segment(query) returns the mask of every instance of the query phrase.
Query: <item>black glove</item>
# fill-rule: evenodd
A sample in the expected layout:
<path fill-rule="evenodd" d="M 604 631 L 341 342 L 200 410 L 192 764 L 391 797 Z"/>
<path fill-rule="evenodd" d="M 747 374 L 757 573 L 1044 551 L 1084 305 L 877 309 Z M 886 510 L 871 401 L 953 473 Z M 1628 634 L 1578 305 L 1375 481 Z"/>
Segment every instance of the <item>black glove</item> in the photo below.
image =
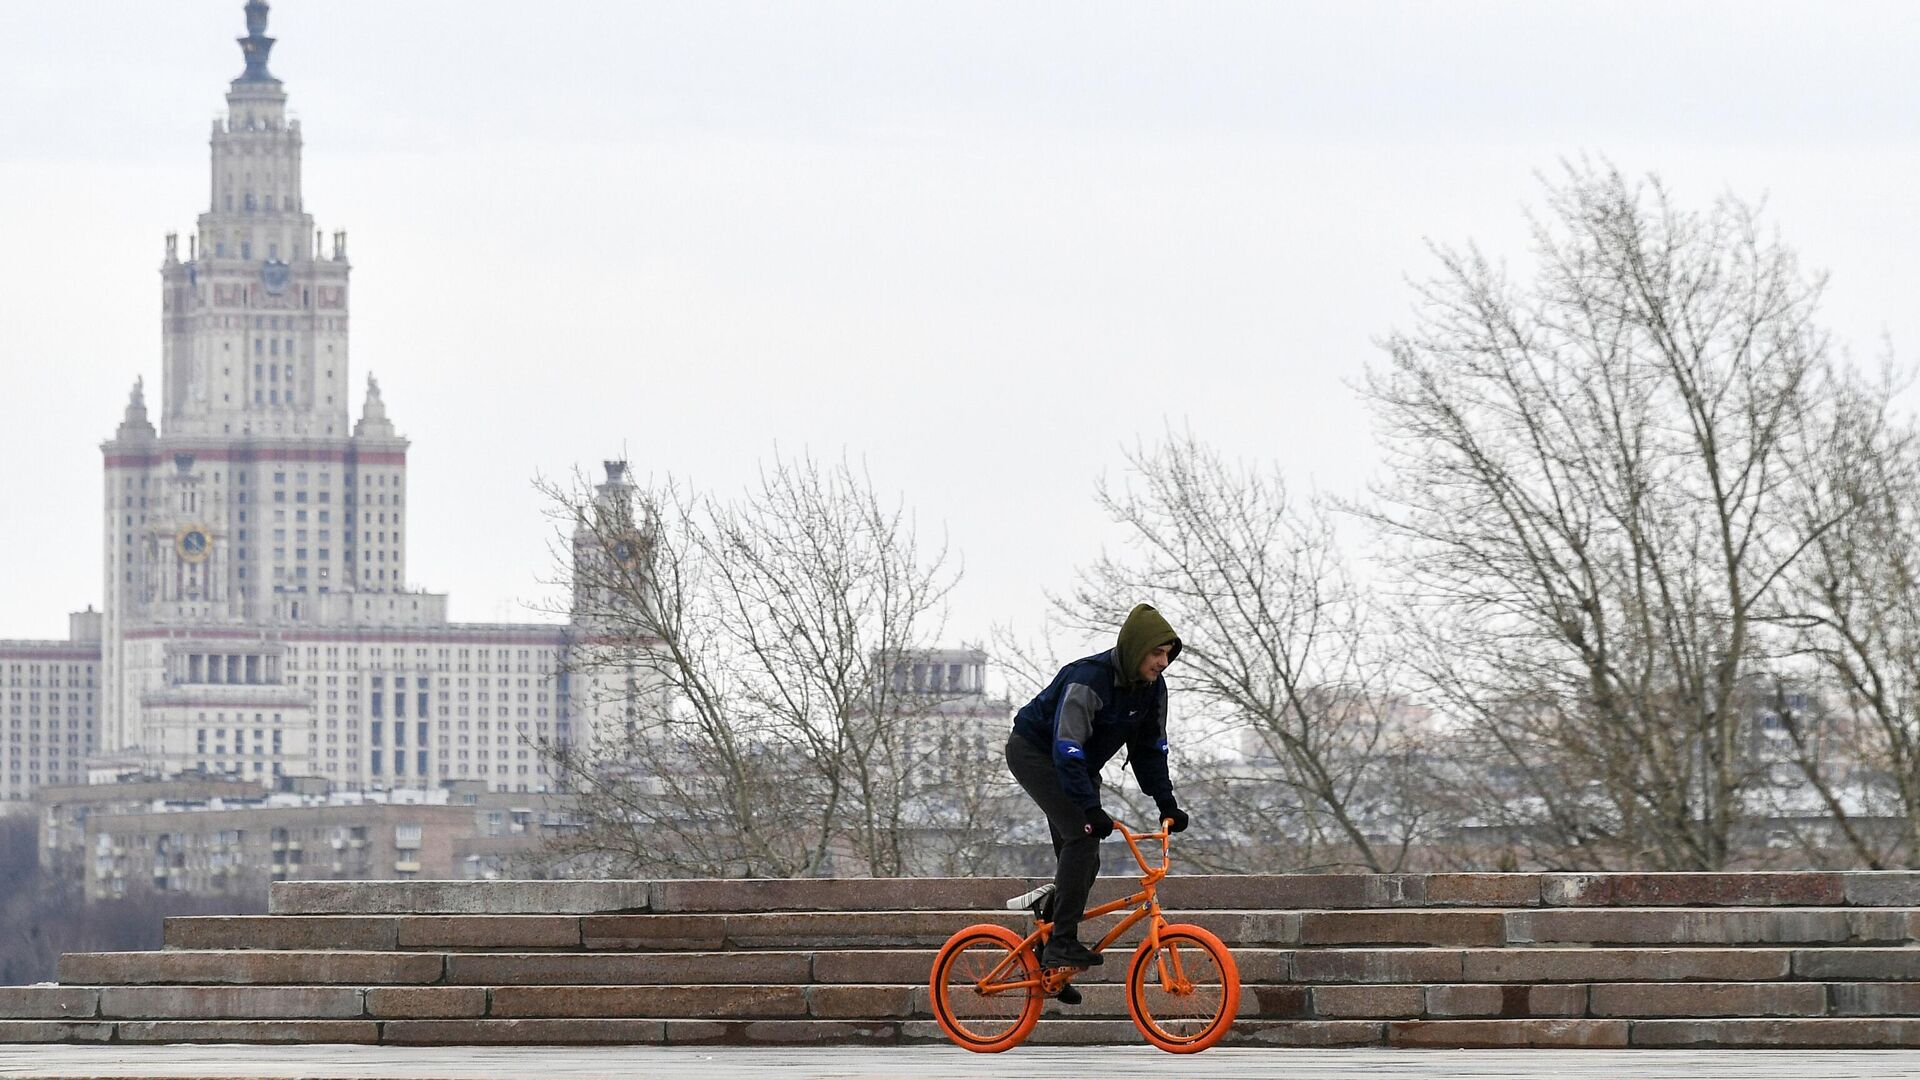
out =
<path fill-rule="evenodd" d="M 1169 829 L 1170 833 L 1179 833 L 1184 831 L 1189 827 L 1190 821 L 1189 815 L 1174 802 L 1170 800 L 1159 804 L 1160 816 L 1163 820 L 1170 821 Z"/>
<path fill-rule="evenodd" d="M 1103 839 L 1111 835 L 1115 827 L 1113 819 L 1100 807 L 1096 806 L 1085 810 L 1086 823 L 1083 831 L 1097 839 Z"/>

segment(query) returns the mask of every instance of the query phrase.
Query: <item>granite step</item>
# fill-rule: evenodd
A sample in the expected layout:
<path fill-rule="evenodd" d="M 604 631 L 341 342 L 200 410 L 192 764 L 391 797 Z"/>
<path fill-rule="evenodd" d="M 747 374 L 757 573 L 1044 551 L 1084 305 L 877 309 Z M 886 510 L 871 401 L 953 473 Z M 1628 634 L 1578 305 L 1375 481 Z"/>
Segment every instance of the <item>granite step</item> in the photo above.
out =
<path fill-rule="evenodd" d="M 787 949 L 824 947 L 939 946 L 958 928 L 985 921 L 1027 932 L 1033 925 L 1028 914 L 1003 911 L 788 913 L 677 915 L 261 916 L 172 917 L 165 921 L 165 949 L 217 949 L 500 950 L 559 950 L 672 952 Z M 1201 913 L 1193 920 L 1251 943 L 1289 944 L 1298 941 L 1299 916 L 1289 913 Z"/>
<path fill-rule="evenodd" d="M 662 953 L 611 952 L 422 952 L 177 950 L 144 952 L 66 954 L 60 961 L 60 982 L 67 985 L 441 985 L 916 984 L 928 977 L 934 949 L 825 949 L 821 950 Z M 1242 980 L 1250 983 L 1417 984 L 1494 983 L 1861 981 L 1920 979 L 1920 948 L 1467 948 L 1397 948 L 1234 949 Z M 1083 976 L 1088 983 L 1123 979 L 1123 955 Z"/>
<path fill-rule="evenodd" d="M 632 1018 L 900 1020 L 932 1018 L 925 986 L 892 984 L 797 985 L 703 984 L 638 986 L 616 985 L 365 987 L 323 986 L 226 987 L 195 985 L 0 988 L 0 1010 L 10 1018 L 79 1021 L 134 1020 L 321 1020 Z M 1396 1019 L 1920 1017 L 1920 983 L 1777 982 L 1769 983 L 1379 984 L 1244 984 L 1239 1016 L 1260 1019 Z M 1045 1014 L 1069 1018 L 1126 1018 L 1124 989 L 1115 983 L 1083 983 L 1084 1003 L 1071 1007 L 1048 1001 Z"/>
<path fill-rule="evenodd" d="M 227 916 L 169 918 L 164 929 L 166 949 L 310 950 L 626 950 L 659 952 L 939 946 L 957 928 L 984 921 L 1026 932 L 1033 924 L 1024 912 L 952 911 L 780 912 L 693 915 Z M 1920 908 L 1609 908 L 1548 910 L 1448 909 L 1258 911 L 1236 910 L 1168 911 L 1168 918 L 1206 927 L 1231 944 L 1244 947 L 1640 945 L 1908 945 L 1920 940 Z M 1114 924 L 1111 917 L 1089 923 L 1099 932 Z M 1122 941 L 1138 941 L 1145 928 L 1136 926 Z"/>
<path fill-rule="evenodd" d="M 1177 873 L 1160 887 L 1163 904 L 1180 910 L 1309 910 L 1394 908 L 1737 907 L 1920 907 L 1920 871 L 1851 872 L 1402 874 L 1203 875 Z M 1027 878 L 921 878 L 917 879 L 806 879 L 606 881 L 339 881 L 275 882 L 270 889 L 270 911 L 277 915 L 719 913 L 767 911 L 989 910 L 1034 884 Z M 1096 902 L 1134 888 L 1129 876 L 1115 873 L 1097 885 Z"/>
<path fill-rule="evenodd" d="M 52 1042 L 449 1045 L 847 1045 L 945 1042 L 933 1021 L 725 1020 L 654 1018 L 583 1018 L 571 1019 L 98 1021 L 0 1020 L 0 1043 Z M 1686 1020 L 1564 1019 L 1434 1020 L 1239 1020 L 1220 1045 L 1285 1047 L 1384 1046 L 1437 1049 L 1520 1047 L 1783 1049 L 1920 1049 L 1920 1019 L 1747 1018 Z M 1129 1021 L 1114 1019 L 1048 1019 L 1033 1029 L 1028 1045 L 1139 1045 L 1142 1039 Z"/>

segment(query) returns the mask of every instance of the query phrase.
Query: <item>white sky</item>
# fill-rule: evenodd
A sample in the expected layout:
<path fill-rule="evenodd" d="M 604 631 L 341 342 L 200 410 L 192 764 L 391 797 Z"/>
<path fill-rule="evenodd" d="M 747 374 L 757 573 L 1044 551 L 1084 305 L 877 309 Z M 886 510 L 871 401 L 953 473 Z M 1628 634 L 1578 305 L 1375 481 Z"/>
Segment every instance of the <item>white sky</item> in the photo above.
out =
<path fill-rule="evenodd" d="M 277 0 L 272 61 L 306 134 L 305 198 L 321 229 L 351 231 L 354 385 L 372 370 L 411 449 L 411 566 L 415 585 L 450 592 L 458 620 L 528 619 L 548 564 L 548 526 L 529 481 L 627 452 L 638 470 L 734 489 L 778 446 L 861 460 L 967 560 L 947 639 L 981 639 L 996 621 L 1026 627 L 1112 535 L 1091 504 L 1092 482 L 1128 441 L 1180 424 L 1237 456 L 1280 461 L 1298 486 L 1355 490 L 1374 467 L 1370 433 L 1351 386 L 1410 307 L 1405 277 L 1427 272 L 1426 236 L 1520 254 L 1521 210 L 1562 155 L 1605 154 L 1630 171 L 1657 170 L 1696 205 L 1723 191 L 1768 199 L 1776 224 L 1812 265 L 1833 272 L 1827 322 L 1862 357 L 1920 338 L 1920 100 L 1912 77 L 1920 20 L 1894 3 L 818 4 Z M 65 611 L 100 601 L 99 453 L 136 374 L 159 386 L 158 270 L 165 231 L 189 232 L 207 200 L 207 129 L 240 62 L 241 0 L 0 0 L 0 453 L 7 462 L 0 502 L 0 637 L 61 637 Z"/>

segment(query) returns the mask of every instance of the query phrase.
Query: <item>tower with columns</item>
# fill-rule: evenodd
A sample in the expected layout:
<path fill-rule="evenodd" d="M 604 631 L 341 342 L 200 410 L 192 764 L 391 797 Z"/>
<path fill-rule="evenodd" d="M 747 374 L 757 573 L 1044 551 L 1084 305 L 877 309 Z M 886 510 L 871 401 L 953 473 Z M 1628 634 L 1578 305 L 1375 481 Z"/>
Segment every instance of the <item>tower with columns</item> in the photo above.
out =
<path fill-rule="evenodd" d="M 245 5 L 244 70 L 228 87 L 226 116 L 215 122 L 210 139 L 210 201 L 182 259 L 177 236 L 167 236 L 162 267 L 162 380 L 159 428 L 149 420 L 142 386 L 137 383 L 119 431 L 103 446 L 108 494 L 101 744 L 109 754 L 151 744 L 155 735 L 138 722 L 152 675 L 166 667 L 151 641 L 167 627 L 297 626 L 334 624 L 357 609 L 340 598 L 405 591 L 406 440 L 397 436 L 371 379 L 361 424 L 349 430 L 349 272 L 344 231 L 324 246 L 303 203 L 300 123 L 287 118 L 287 92 L 269 69 L 268 4 L 254 0 Z"/>

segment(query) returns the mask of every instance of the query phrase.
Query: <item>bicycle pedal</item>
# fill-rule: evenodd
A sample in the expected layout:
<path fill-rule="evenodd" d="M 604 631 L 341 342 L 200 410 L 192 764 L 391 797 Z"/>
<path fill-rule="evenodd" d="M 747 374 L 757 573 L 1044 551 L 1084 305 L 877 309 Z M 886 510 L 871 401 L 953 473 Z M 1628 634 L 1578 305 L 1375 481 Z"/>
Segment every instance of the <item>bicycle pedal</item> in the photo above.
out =
<path fill-rule="evenodd" d="M 1063 1005 L 1072 1006 L 1082 1004 L 1083 996 L 1077 988 L 1069 984 L 1064 986 L 1054 995 L 1055 999 Z"/>

